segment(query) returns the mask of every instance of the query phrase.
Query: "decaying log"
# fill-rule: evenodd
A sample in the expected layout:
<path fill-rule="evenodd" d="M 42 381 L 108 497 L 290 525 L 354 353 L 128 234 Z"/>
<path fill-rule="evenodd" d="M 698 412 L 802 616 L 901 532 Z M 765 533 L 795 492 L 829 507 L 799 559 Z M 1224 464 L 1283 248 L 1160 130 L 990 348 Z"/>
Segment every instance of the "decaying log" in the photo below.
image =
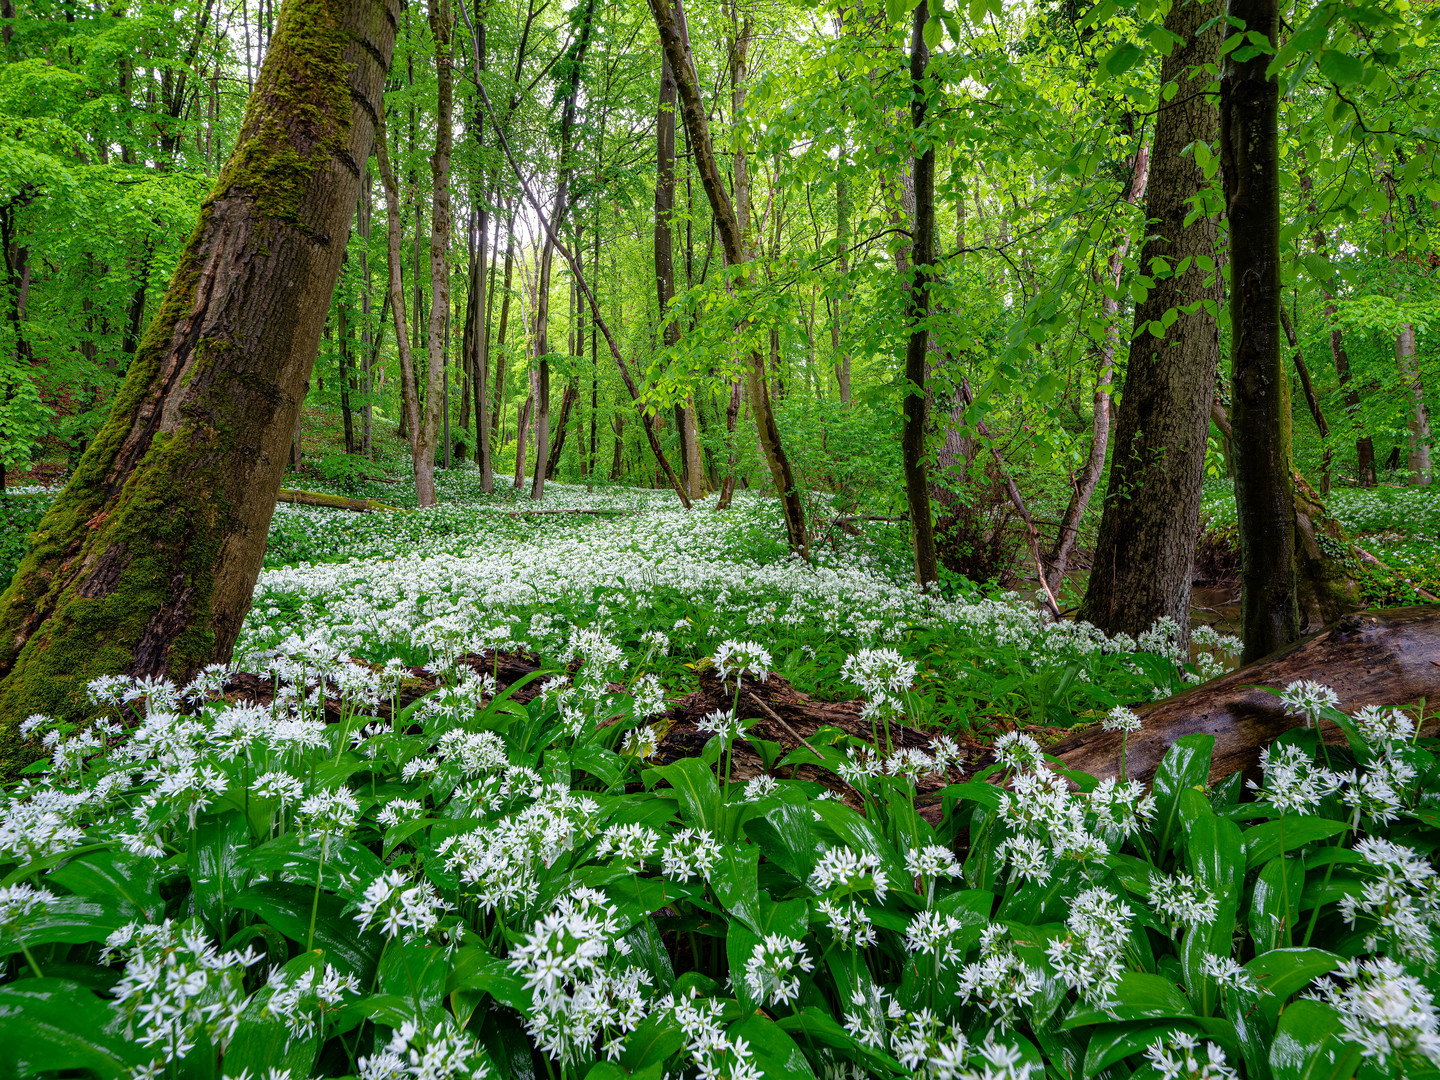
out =
<path fill-rule="evenodd" d="M 363 512 L 378 511 L 400 511 L 406 509 L 370 499 L 358 498 L 292 489 L 280 489 L 276 500 L 286 503 Z"/>
<path fill-rule="evenodd" d="M 1132 778 L 1150 780 L 1169 747 L 1181 736 L 1204 732 L 1216 737 L 1210 776 L 1212 782 L 1256 766 L 1260 749 L 1303 720 L 1286 714 L 1278 698 L 1259 687 L 1281 688 L 1302 678 L 1325 684 L 1339 694 L 1339 708 L 1348 714 L 1365 705 L 1400 706 L 1424 700 L 1432 706 L 1440 700 L 1440 604 L 1362 612 L 1346 615 L 1324 629 L 1258 661 L 1140 710 L 1143 730 L 1129 735 L 1126 768 Z M 1093 727 L 1046 749 L 1070 768 L 1102 778 L 1117 776 L 1120 753 L 1120 734 Z M 1333 725 L 1323 725 L 1326 742 L 1343 743 L 1343 733 Z"/>

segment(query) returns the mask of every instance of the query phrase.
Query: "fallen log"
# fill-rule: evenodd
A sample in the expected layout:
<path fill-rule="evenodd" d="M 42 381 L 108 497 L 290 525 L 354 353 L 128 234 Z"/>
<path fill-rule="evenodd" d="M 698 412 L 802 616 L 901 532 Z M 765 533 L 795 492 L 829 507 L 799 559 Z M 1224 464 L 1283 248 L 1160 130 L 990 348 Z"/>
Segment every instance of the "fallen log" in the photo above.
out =
<path fill-rule="evenodd" d="M 1359 612 L 1343 616 L 1320 631 L 1251 664 L 1142 709 L 1142 729 L 1130 735 L 1127 745 L 1127 771 L 1132 778 L 1150 780 L 1174 740 L 1189 734 L 1205 733 L 1215 736 L 1210 782 L 1256 767 L 1260 749 L 1304 720 L 1287 715 L 1278 698 L 1260 687 L 1281 688 L 1302 678 L 1328 685 L 1339 695 L 1339 708 L 1349 714 L 1366 705 L 1403 706 L 1423 700 L 1432 706 L 1440 701 L 1440 604 Z M 1102 779 L 1117 776 L 1120 754 L 1120 734 L 1095 727 L 1078 733 L 1045 749 L 1067 766 Z M 1342 744 L 1345 738 L 1337 726 L 1321 724 L 1327 743 Z"/>
<path fill-rule="evenodd" d="M 360 512 L 383 511 L 400 511 L 406 508 L 383 503 L 376 500 L 350 497 L 292 489 L 281 489 L 277 497 L 278 502 L 346 510 Z"/>

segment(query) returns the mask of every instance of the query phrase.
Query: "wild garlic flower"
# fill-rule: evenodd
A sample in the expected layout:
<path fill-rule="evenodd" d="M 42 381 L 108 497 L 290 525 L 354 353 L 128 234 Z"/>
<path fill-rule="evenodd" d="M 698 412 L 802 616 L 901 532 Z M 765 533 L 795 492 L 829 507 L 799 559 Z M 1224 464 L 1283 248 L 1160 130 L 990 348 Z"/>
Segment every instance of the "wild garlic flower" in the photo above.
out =
<path fill-rule="evenodd" d="M 849 1007 L 843 1012 L 843 1024 L 847 1032 L 862 1045 L 875 1049 L 886 1049 L 888 1032 L 887 1020 L 899 1020 L 905 1015 L 903 1008 L 892 999 L 887 1001 L 888 993 L 872 983 L 867 987 L 854 989 L 851 993 Z"/>
<path fill-rule="evenodd" d="M 743 801 L 748 802 L 757 802 L 775 793 L 778 789 L 778 785 L 774 779 L 766 775 L 758 775 L 746 782 L 743 792 Z"/>
<path fill-rule="evenodd" d="M 425 812 L 423 803 L 418 799 L 396 798 L 387 803 L 376 815 L 376 822 L 387 829 L 401 824 L 421 819 Z"/>
<path fill-rule="evenodd" d="M 644 862 L 659 851 L 661 836 L 656 830 L 638 823 L 625 823 L 608 827 L 603 833 L 596 849 L 596 855 L 600 858 L 614 857 L 626 865 L 634 865 L 638 868 L 643 867 Z"/>
<path fill-rule="evenodd" d="M 709 1080 L 760 1080 L 761 1075 L 753 1060 L 753 1053 L 743 1039 L 732 1039 L 725 1032 L 721 1019 L 723 1004 L 718 998 L 699 998 L 695 988 L 691 986 L 689 993 L 678 998 L 668 997 L 659 1003 L 659 1008 L 669 1011 L 683 1035 L 687 1053 L 698 1068 L 698 1075 Z"/>
<path fill-rule="evenodd" d="M 670 643 L 668 635 L 659 630 L 651 630 L 641 635 L 641 643 L 649 648 L 655 655 L 664 656 L 668 654 Z"/>
<path fill-rule="evenodd" d="M 658 748 L 659 742 L 658 734 L 652 725 L 642 725 L 627 732 L 622 745 L 622 752 L 629 756 L 635 757 L 642 761 L 652 757 Z"/>
<path fill-rule="evenodd" d="M 868 697 L 899 695 L 910 689 L 917 676 L 919 664 L 904 659 L 897 650 L 888 648 L 869 648 L 848 656 L 841 668 L 841 677 L 858 688 Z"/>
<path fill-rule="evenodd" d="M 327 841 L 332 837 L 344 835 L 354 828 L 359 814 L 359 804 L 353 793 L 343 787 L 330 791 L 313 794 L 301 802 L 297 811 L 297 820 L 305 833 L 322 837 Z"/>
<path fill-rule="evenodd" d="M 848 746 L 845 752 L 846 760 L 838 765 L 837 772 L 841 779 L 853 787 L 862 788 L 868 787 L 867 780 L 883 774 L 884 762 L 873 749 L 867 746 L 858 747 Z"/>
<path fill-rule="evenodd" d="M 46 888 L 39 888 L 23 882 L 18 884 L 0 887 L 0 935 L 13 936 L 22 933 L 28 923 L 46 913 L 50 904 L 56 897 Z"/>
<path fill-rule="evenodd" d="M 888 774 L 904 779 L 913 784 L 925 777 L 938 775 L 943 776 L 945 771 L 944 765 L 918 748 L 901 748 L 884 760 L 883 768 Z"/>
<path fill-rule="evenodd" d="M 721 740 L 727 748 L 744 729 L 744 722 L 739 719 L 733 710 L 718 710 L 705 714 L 696 724 L 700 730 L 711 734 Z"/>
<path fill-rule="evenodd" d="M 1039 770 L 1043 764 L 1043 752 L 1034 738 L 1021 732 L 1013 731 L 1003 735 L 995 741 L 993 749 L 996 759 L 1004 768 L 1020 771 Z"/>
<path fill-rule="evenodd" d="M 714 866 L 718 863 L 723 847 L 707 829 L 682 828 L 673 837 L 662 853 L 662 868 L 664 876 L 682 882 L 697 878 L 708 882 Z"/>
<path fill-rule="evenodd" d="M 801 974 L 810 972 L 814 965 L 803 942 L 778 934 L 767 934 L 763 941 L 756 944 L 744 967 L 744 978 L 746 986 L 754 998 L 762 1003 L 787 1004 L 799 997 Z"/>
<path fill-rule="evenodd" d="M 1072 902 L 1066 924 L 1067 936 L 1049 941 L 1046 953 L 1058 976 L 1090 1004 L 1103 1007 L 1108 1005 L 1124 971 L 1123 959 L 1131 928 L 1132 912 L 1128 905 L 1101 886 L 1082 891 Z"/>
<path fill-rule="evenodd" d="M 244 970 L 261 959 L 253 950 L 220 952 L 196 923 L 176 924 L 168 920 L 160 924 L 130 924 L 110 934 L 100 955 L 103 963 L 118 954 L 125 959 L 125 970 L 111 991 L 127 1035 L 148 1048 L 160 1048 L 168 1063 L 185 1058 L 203 1035 L 222 1050 L 237 1028 L 246 1003 L 243 981 Z"/>
<path fill-rule="evenodd" d="M 1236 962 L 1233 958 L 1206 952 L 1202 958 L 1201 967 L 1204 974 L 1215 981 L 1221 988 L 1241 993 L 1258 994 L 1259 986 L 1252 973 Z"/>
<path fill-rule="evenodd" d="M 957 1024 L 946 1024 L 925 1007 L 913 1012 L 905 1012 L 899 1017 L 891 1034 L 891 1050 L 903 1067 L 921 1080 L 962 1080 L 966 1075 L 970 1043 Z"/>
<path fill-rule="evenodd" d="M 1138 714 L 1123 706 L 1113 707 L 1101 724 L 1104 731 L 1117 731 L 1127 734 L 1142 730 L 1142 721 Z"/>
<path fill-rule="evenodd" d="M 1381 758 L 1368 769 L 1358 769 L 1336 775 L 1337 781 L 1343 785 L 1340 790 L 1340 800 L 1355 811 L 1353 826 L 1358 828 L 1361 816 L 1366 816 L 1375 824 L 1384 825 L 1398 818 L 1405 807 L 1407 787 L 1417 778 L 1416 770 L 1406 760 Z"/>
<path fill-rule="evenodd" d="M 1383 946 L 1391 956 L 1430 968 L 1440 962 L 1437 936 L 1440 932 L 1440 881 L 1431 863 L 1415 849 L 1378 838 L 1365 838 L 1356 843 L 1354 849 L 1377 874 L 1364 882 L 1359 896 L 1348 894 L 1341 897 L 1338 907 L 1343 917 L 1354 927 L 1361 918 L 1374 920 L 1374 929 L 1365 937 L 1365 947 L 1373 952 Z"/>
<path fill-rule="evenodd" d="M 1309 680 L 1298 680 L 1287 685 L 1279 695 L 1281 703 L 1286 707 L 1287 714 L 1304 718 L 1307 726 L 1314 727 L 1319 721 L 1321 714 L 1326 710 L 1338 707 L 1340 697 L 1332 688 Z"/>
<path fill-rule="evenodd" d="M 1273 744 L 1260 750 L 1259 761 L 1264 777 L 1262 786 L 1247 780 L 1247 785 L 1257 793 L 1257 799 L 1262 799 L 1284 813 L 1292 812 L 1303 815 L 1315 812 L 1323 800 L 1338 789 L 1341 779 L 1328 769 L 1316 764 L 1298 747 L 1292 744 Z"/>
<path fill-rule="evenodd" d="M 1188 1032 L 1175 1031 L 1166 1039 L 1158 1039 L 1146 1049 L 1145 1056 L 1163 1080 L 1238 1080 L 1238 1073 L 1227 1064 L 1223 1050 L 1213 1042 L 1202 1042 Z"/>
<path fill-rule="evenodd" d="M 362 931 L 376 924 L 387 939 L 402 937 L 406 944 L 423 937 L 436 929 L 443 914 L 449 907 L 429 882 L 412 883 L 401 871 L 391 869 L 367 886 L 355 917 Z"/>
<path fill-rule="evenodd" d="M 1084 799 L 1085 808 L 1095 816 L 1097 825 L 1103 829 L 1114 829 L 1122 838 L 1138 834 L 1144 826 L 1153 820 L 1157 811 L 1157 804 L 1153 795 L 1146 792 L 1145 786 L 1135 780 L 1117 781 L 1111 777 L 1099 783 Z"/>
<path fill-rule="evenodd" d="M 724 683 L 733 673 L 738 679 L 747 674 L 757 681 L 766 682 L 773 663 L 770 653 L 757 642 L 730 639 L 720 642 L 713 657 L 719 679 Z"/>
<path fill-rule="evenodd" d="M 907 871 L 911 877 L 932 882 L 941 877 L 961 877 L 961 869 L 959 860 L 949 848 L 934 844 L 919 848 L 911 848 L 905 852 L 905 863 Z"/>
<path fill-rule="evenodd" d="M 298 778 L 283 771 L 273 770 L 260 775 L 251 783 L 250 791 L 256 798 L 277 800 L 282 810 L 297 802 L 304 793 L 304 783 Z"/>
<path fill-rule="evenodd" d="M 1354 713 L 1353 721 L 1361 735 L 1372 748 L 1382 753 L 1390 754 L 1401 744 L 1407 743 L 1413 736 L 1415 731 L 1413 719 L 1401 709 L 1372 706 L 1363 707 Z"/>
<path fill-rule="evenodd" d="M 261 1013 L 284 1022 L 288 1030 L 287 1044 L 314 1036 L 328 1016 L 344 1004 L 344 998 L 360 994 L 360 985 L 355 976 L 342 973 L 327 963 L 323 970 L 312 967 L 299 974 L 288 973 L 279 968 L 272 970 L 267 982 L 270 996 Z"/>
<path fill-rule="evenodd" d="M 1188 874 L 1178 872 L 1167 877 L 1152 871 L 1149 877 L 1150 886 L 1148 904 L 1160 915 L 1172 924 L 1190 928 L 1209 926 L 1213 923 L 1218 912 L 1218 899 Z"/>
<path fill-rule="evenodd" d="M 951 967 L 963 958 L 965 946 L 963 925 L 955 915 L 925 909 L 913 915 L 906 930 L 904 944 L 907 951 L 914 954 L 934 957 L 937 968 Z"/>
<path fill-rule="evenodd" d="M 878 940 L 871 918 L 861 905 L 853 901 L 845 902 L 822 898 L 816 904 L 816 910 L 825 917 L 837 942 L 843 947 L 854 949 L 868 947 Z"/>
<path fill-rule="evenodd" d="M 633 703 L 633 713 L 638 718 L 647 718 L 665 713 L 667 709 L 664 688 L 655 674 L 646 674 L 637 679 L 630 687 Z"/>
<path fill-rule="evenodd" d="M 1003 925 L 989 924 L 981 933 L 979 959 L 961 969 L 957 995 L 965 1002 L 973 1002 L 986 1011 L 1002 1029 L 1013 1028 L 1021 1010 L 1030 1008 L 1045 984 L 1044 973 L 1022 960 L 1007 937 L 1009 931 Z"/>
<path fill-rule="evenodd" d="M 440 735 L 435 747 L 435 755 L 441 762 L 457 767 L 464 778 L 470 779 L 490 771 L 504 768 L 509 765 L 508 751 L 503 739 L 494 731 L 469 731 L 455 729 Z"/>
<path fill-rule="evenodd" d="M 817 894 L 834 889 L 838 896 L 872 889 L 877 900 L 882 902 L 888 889 L 888 874 L 881 867 L 879 857 L 871 852 L 857 852 L 847 847 L 830 847 L 821 850 L 808 884 Z"/>
<path fill-rule="evenodd" d="M 456 1027 L 454 1020 L 448 1016 L 432 1029 L 421 1029 L 412 1021 L 406 1021 L 393 1033 L 387 1045 L 371 1056 L 359 1058 L 359 1080 L 486 1080 L 491 1075 L 488 1061 L 475 1036 Z"/>
<path fill-rule="evenodd" d="M 1335 974 L 1320 987 L 1314 996 L 1338 1010 L 1345 1036 L 1359 1046 L 1363 1056 L 1392 1071 L 1393 1075 L 1407 1075 L 1411 1067 L 1440 1066 L 1440 1022 L 1430 990 L 1393 960 L 1384 957 L 1363 961 L 1347 960 L 1338 967 Z"/>

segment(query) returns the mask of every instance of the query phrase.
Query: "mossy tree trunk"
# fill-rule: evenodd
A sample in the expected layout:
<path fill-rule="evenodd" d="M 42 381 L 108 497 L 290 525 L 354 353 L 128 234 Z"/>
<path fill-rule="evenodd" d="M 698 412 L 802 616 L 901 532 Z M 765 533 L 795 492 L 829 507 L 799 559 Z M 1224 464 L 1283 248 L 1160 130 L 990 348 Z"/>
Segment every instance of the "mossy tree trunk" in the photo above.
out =
<path fill-rule="evenodd" d="M 34 711 L 69 717 L 83 710 L 86 683 L 103 674 L 165 675 L 184 681 L 205 664 L 229 658 L 249 606 L 289 448 L 344 253 L 395 38 L 398 0 L 286 0 L 233 153 L 204 204 L 160 308 L 139 347 L 107 420 L 38 530 L 10 587 L 0 598 L 0 721 L 6 725 L 0 756 L 13 752 L 13 723 Z"/>

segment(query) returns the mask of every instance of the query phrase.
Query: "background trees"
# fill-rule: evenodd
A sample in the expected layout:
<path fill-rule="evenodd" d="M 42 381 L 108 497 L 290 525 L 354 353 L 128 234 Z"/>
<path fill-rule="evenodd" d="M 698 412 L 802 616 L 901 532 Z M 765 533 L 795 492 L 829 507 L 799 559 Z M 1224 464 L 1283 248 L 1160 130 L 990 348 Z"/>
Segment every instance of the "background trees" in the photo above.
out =
<path fill-rule="evenodd" d="M 1099 563 L 1080 613 L 1108 628 L 1139 632 L 1159 615 L 1184 615 L 1201 476 L 1225 477 L 1290 416 L 1283 400 L 1252 431 L 1245 396 L 1230 392 L 1232 248 L 1217 127 L 1221 63 L 1263 65 L 1276 91 L 1276 295 L 1296 334 L 1269 369 L 1277 392 L 1304 366 L 1315 392 L 1270 470 L 1336 483 L 1426 483 L 1436 371 L 1432 79 L 1434 12 L 1385 3 L 1287 5 L 1280 39 L 1264 46 L 1217 21 L 1214 4 L 807 5 L 703 0 L 653 11 L 635 3 L 437 2 L 403 9 L 385 92 L 384 154 L 356 164 L 362 203 L 386 220 L 349 228 L 330 309 L 313 314 L 319 350 L 298 431 L 302 470 L 338 478 L 373 469 L 365 455 L 400 431 L 422 492 L 434 467 L 476 458 L 538 495 L 546 478 L 680 486 L 689 498 L 739 485 L 780 493 L 789 542 L 801 551 L 828 521 L 806 499 L 832 493 L 840 510 L 934 516 L 935 566 L 917 520 L 920 579 L 1041 577 L 1061 609 L 1078 603 L 1082 587 L 1065 568 Z M 0 328 L 0 463 L 11 476 L 73 464 L 99 429 L 180 256 L 200 198 L 236 145 L 244 102 L 273 43 L 275 11 L 229 0 L 197 0 L 177 8 L 135 3 L 94 11 L 23 2 L 7 25 L 0 86 L 0 228 L 7 307 Z M 350 439 L 322 452 L 305 424 L 348 417 Z M 657 15 L 674 22 L 687 70 L 661 51 Z M 710 146 L 683 116 L 692 83 Z M 666 68 L 683 91 L 669 103 Z"/>

